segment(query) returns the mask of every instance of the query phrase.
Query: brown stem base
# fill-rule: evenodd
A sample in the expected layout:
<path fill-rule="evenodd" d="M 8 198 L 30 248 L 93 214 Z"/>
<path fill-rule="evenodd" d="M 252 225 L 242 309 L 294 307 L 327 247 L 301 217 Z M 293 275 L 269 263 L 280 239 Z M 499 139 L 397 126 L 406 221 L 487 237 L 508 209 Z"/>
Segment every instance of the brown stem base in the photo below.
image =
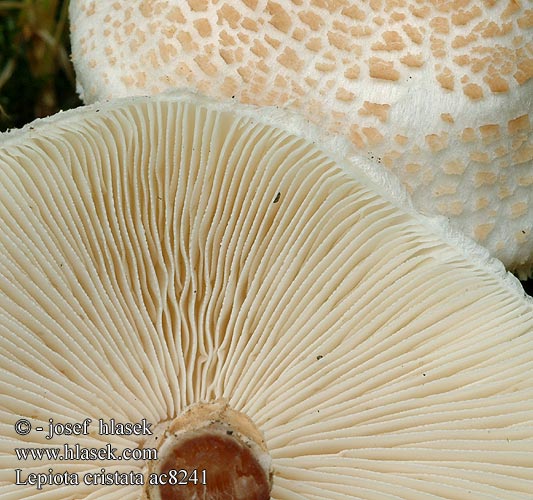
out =
<path fill-rule="evenodd" d="M 230 409 L 221 402 L 194 405 L 171 422 L 158 438 L 158 459 L 149 463 L 145 489 L 145 498 L 151 500 L 220 500 L 224 499 L 241 500 L 269 500 L 272 483 L 271 460 L 260 432 L 250 420 L 243 414 Z"/>

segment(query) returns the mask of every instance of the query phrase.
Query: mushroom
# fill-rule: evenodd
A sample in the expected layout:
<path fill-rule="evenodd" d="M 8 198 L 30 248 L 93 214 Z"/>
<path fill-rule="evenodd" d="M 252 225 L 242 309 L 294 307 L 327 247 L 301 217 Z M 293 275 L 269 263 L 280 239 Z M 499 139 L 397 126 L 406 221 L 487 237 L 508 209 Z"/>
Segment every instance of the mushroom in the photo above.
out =
<path fill-rule="evenodd" d="M 533 301 L 524 294 L 517 280 L 482 249 L 408 207 L 399 196 L 392 196 L 394 179 L 369 179 L 373 170 L 341 138 L 330 138 L 304 120 L 281 109 L 259 108 L 184 93 L 116 100 L 65 112 L 0 136 L 0 217 L 1 441 L 0 497 L 7 499 L 121 499 L 196 498 L 217 487 L 226 498 L 323 499 L 360 498 L 526 498 L 533 490 Z M 20 450 L 60 450 L 42 460 L 21 460 Z M 167 488 L 172 471 L 185 471 L 186 485 Z M 257 495 L 240 495 L 242 484 Z"/>
<path fill-rule="evenodd" d="M 483 245 L 521 278 L 531 274 L 533 262 L 533 148 L 531 120 L 533 87 L 532 10 L 525 2 L 464 0 L 456 3 L 418 0 L 354 2 L 330 0 L 313 2 L 176 0 L 156 2 L 73 0 L 70 7 L 72 49 L 80 96 L 88 103 L 117 96 L 154 94 L 171 88 L 191 88 L 216 98 L 232 96 L 247 104 L 284 106 L 295 109 L 330 132 L 346 135 L 363 155 L 397 175 L 421 212 L 450 219 L 452 225 Z"/>

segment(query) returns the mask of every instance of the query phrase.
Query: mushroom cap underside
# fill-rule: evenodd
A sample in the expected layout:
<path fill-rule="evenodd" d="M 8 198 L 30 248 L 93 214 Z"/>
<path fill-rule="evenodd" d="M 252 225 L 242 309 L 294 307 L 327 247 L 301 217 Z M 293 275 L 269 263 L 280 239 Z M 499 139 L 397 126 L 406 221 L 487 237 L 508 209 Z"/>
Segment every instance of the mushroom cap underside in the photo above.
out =
<path fill-rule="evenodd" d="M 13 425 L 21 418 L 45 427 L 50 422 L 82 422 L 85 418 L 162 424 L 196 403 L 221 400 L 247 416 L 263 434 L 274 469 L 272 499 L 408 498 L 526 498 L 533 489 L 533 305 L 497 263 L 480 261 L 454 241 L 447 241 L 418 213 L 403 209 L 364 173 L 364 161 L 348 158 L 349 146 L 332 149 L 310 125 L 281 111 L 222 104 L 189 95 L 131 98 L 65 113 L 0 138 L 0 287 L 1 383 L 0 497 L 5 498 L 139 499 L 141 485 L 86 486 L 80 479 L 101 470 L 144 473 L 144 461 L 19 461 L 14 448 L 64 446 L 135 448 L 145 446 L 144 436 L 99 435 L 93 427 L 87 436 L 58 436 L 49 441 L 39 432 L 17 436 Z M 80 477 L 79 485 L 14 485 L 15 468 L 23 474 L 67 471 Z"/>

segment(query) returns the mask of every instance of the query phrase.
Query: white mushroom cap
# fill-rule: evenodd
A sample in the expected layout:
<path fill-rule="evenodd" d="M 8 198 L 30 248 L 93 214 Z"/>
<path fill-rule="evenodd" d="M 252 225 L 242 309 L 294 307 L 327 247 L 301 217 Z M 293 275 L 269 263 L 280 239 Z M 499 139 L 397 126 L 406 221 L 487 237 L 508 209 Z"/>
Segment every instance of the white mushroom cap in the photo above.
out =
<path fill-rule="evenodd" d="M 48 422 L 81 422 L 84 418 L 163 424 L 193 404 L 224 399 L 233 410 L 245 414 L 263 434 L 274 468 L 272 499 L 408 498 L 526 498 L 533 489 L 533 305 L 499 263 L 436 233 L 432 222 L 392 201 L 365 173 L 365 161 L 345 159 L 354 151 L 340 140 L 321 142 L 321 132 L 282 111 L 215 103 L 189 95 L 132 98 L 66 112 L 0 137 L 0 378 L 2 389 L 0 412 L 0 498 L 5 499 L 139 499 L 142 486 L 35 486 L 14 484 L 15 472 L 69 471 L 80 476 L 101 471 L 143 473 L 144 461 L 19 461 L 14 454 L 15 447 L 57 447 L 66 443 L 98 448 L 110 443 L 119 450 L 147 445 L 144 436 L 101 436 L 93 426 L 89 435 L 58 437 L 49 441 L 36 430 L 25 436 L 16 435 L 13 424 L 20 418 L 45 427 Z"/>
<path fill-rule="evenodd" d="M 394 172 L 410 192 L 417 208 L 424 213 L 444 216 L 468 236 L 481 243 L 510 269 L 524 276 L 530 272 L 533 261 L 533 149 L 531 116 L 533 99 L 533 12 L 528 2 L 463 0 L 454 2 L 373 0 L 369 2 L 337 0 L 308 2 L 175 0 L 151 2 L 72 0 L 70 9 L 73 57 L 80 93 L 86 102 L 121 96 L 157 93 L 165 89 L 189 87 L 214 97 L 231 96 L 251 104 L 286 106 L 299 110 L 309 119 L 332 132 L 346 135 L 362 154 Z"/>

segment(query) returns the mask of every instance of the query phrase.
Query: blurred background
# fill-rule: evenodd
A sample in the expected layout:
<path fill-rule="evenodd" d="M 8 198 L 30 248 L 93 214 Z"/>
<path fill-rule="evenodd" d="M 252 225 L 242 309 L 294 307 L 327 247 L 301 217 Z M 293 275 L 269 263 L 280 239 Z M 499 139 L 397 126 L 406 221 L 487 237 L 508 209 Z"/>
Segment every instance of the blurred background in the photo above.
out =
<path fill-rule="evenodd" d="M 70 58 L 68 19 L 68 1 L 58 0 L 34 0 L 14 1 L 0 0 L 0 131 L 24 125 L 37 117 L 47 116 L 60 110 L 75 107 L 81 104 L 75 91 L 75 78 Z"/>
<path fill-rule="evenodd" d="M 32 0 L 14 1 L 0 0 L 0 132 L 12 128 L 18 128 L 38 117 L 48 116 L 62 109 L 72 108 L 82 104 L 75 91 L 75 75 L 70 59 L 68 12 L 68 0 Z M 523 283 L 528 294 L 533 295 L 533 278 Z"/>

